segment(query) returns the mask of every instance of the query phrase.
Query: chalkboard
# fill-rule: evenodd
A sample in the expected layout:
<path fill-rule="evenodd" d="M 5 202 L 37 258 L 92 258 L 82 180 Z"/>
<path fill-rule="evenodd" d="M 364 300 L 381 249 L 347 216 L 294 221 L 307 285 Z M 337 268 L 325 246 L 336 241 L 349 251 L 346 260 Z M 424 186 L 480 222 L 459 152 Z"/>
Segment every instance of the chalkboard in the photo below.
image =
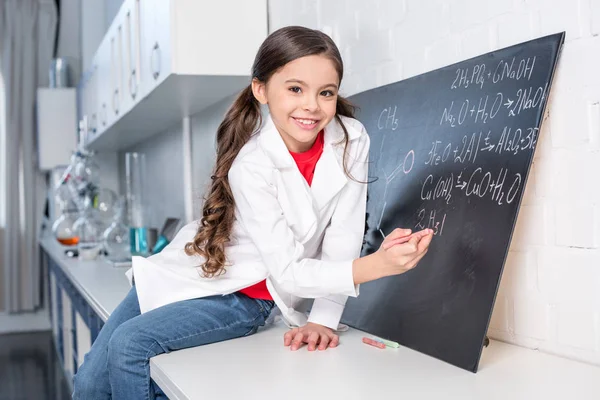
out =
<path fill-rule="evenodd" d="M 357 94 L 349 99 L 360 108 L 356 117 L 365 125 L 371 140 L 366 232 L 362 255 L 371 254 L 378 249 L 384 237 L 397 227 L 417 229 L 432 228 L 436 232 L 429 251 L 416 268 L 402 275 L 382 279 L 361 285 L 359 297 L 349 299 L 342 320 L 350 326 L 396 342 L 470 371 L 476 372 L 499 284 L 536 145 L 555 67 L 564 38 L 563 32 L 496 51 L 402 81 Z"/>

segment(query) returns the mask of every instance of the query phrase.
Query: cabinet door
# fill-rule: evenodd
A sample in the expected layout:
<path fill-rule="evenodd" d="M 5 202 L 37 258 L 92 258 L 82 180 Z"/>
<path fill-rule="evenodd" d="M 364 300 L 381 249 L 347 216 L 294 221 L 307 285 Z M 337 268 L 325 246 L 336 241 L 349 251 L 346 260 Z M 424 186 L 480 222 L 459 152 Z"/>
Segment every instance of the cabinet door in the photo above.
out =
<path fill-rule="evenodd" d="M 141 24 L 143 33 L 142 40 L 142 77 L 144 88 L 148 93 L 162 82 L 171 72 L 171 22 L 173 0 L 149 0 L 141 2 L 141 13 L 142 19 Z"/>
<path fill-rule="evenodd" d="M 97 134 L 103 133 L 109 125 L 109 111 L 108 113 L 110 95 L 112 90 L 110 78 L 111 67 L 110 60 L 110 46 L 109 37 L 105 36 L 98 49 L 97 54 L 97 78 L 98 86 L 96 107 L 98 118 Z"/>
<path fill-rule="evenodd" d="M 81 78 L 76 88 L 76 99 L 77 115 L 77 119 L 80 120 L 89 112 L 90 105 L 87 101 L 87 97 L 89 96 L 88 77 L 88 73 L 84 73 Z"/>
<path fill-rule="evenodd" d="M 63 355 L 64 367 L 67 377 L 71 378 L 74 374 L 73 361 L 73 354 L 72 331 L 73 327 L 72 314 L 72 306 L 71 301 L 66 291 L 67 290 L 62 290 L 62 304 L 63 326 Z"/>
<path fill-rule="evenodd" d="M 76 351 L 77 357 L 77 368 L 79 368 L 84 361 L 84 357 L 89 351 L 91 347 L 91 332 L 90 328 L 86 325 L 85 318 L 79 312 L 75 312 L 75 321 L 76 343 L 77 347 Z"/>
<path fill-rule="evenodd" d="M 81 107 L 81 118 L 87 118 L 87 136 L 83 138 L 86 142 L 93 138 L 97 131 L 97 108 L 96 104 L 97 98 L 97 69 L 95 64 L 93 61 L 90 69 L 86 72 L 81 92 L 80 91 Z"/>
<path fill-rule="evenodd" d="M 109 121 L 116 121 L 120 116 L 122 112 L 122 93 L 123 71 L 122 67 L 123 63 L 123 28 L 119 21 L 115 21 L 115 24 L 111 27 L 113 32 L 109 35 L 110 39 L 110 98 Z"/>
<path fill-rule="evenodd" d="M 52 331 L 55 343 L 58 349 L 58 333 L 60 329 L 58 318 L 59 314 L 58 307 L 59 303 L 57 297 L 57 284 L 56 275 L 52 272 L 50 272 L 50 282 L 49 286 L 50 292 L 49 294 L 51 306 L 52 324 Z"/>
<path fill-rule="evenodd" d="M 91 72 L 87 87 L 86 94 L 86 112 L 87 113 L 83 114 L 88 116 L 88 138 L 86 139 L 93 138 L 97 134 L 98 122 L 97 103 L 98 97 L 97 93 L 98 89 L 98 77 L 97 64 L 94 62 L 92 62 Z"/>
<path fill-rule="evenodd" d="M 125 34 L 124 39 L 125 56 L 124 63 L 124 85 L 124 104 L 130 103 L 131 107 L 144 95 L 141 92 L 141 27 L 140 0 L 127 0 L 124 4 L 125 11 L 124 20 L 124 30 Z"/>

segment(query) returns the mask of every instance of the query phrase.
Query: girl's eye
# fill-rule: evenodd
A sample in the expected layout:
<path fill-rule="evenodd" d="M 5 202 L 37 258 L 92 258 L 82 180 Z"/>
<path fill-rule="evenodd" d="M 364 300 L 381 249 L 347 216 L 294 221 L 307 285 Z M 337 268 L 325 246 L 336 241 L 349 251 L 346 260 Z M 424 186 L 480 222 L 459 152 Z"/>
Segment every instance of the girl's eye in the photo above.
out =
<path fill-rule="evenodd" d="M 322 91 L 321 94 L 322 95 L 326 97 L 330 97 L 335 95 L 334 94 L 331 90 L 324 90 L 326 91 Z"/>
<path fill-rule="evenodd" d="M 301 92 L 301 88 L 300 88 L 296 86 L 297 87 L 293 87 L 289 88 L 289 90 L 295 93 L 299 93 Z"/>

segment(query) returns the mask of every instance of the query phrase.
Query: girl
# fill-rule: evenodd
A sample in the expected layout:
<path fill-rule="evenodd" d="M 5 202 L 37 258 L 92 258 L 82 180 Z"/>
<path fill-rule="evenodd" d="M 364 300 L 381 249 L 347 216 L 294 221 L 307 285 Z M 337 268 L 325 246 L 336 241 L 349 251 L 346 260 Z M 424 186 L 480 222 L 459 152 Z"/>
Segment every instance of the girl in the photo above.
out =
<path fill-rule="evenodd" d="M 149 359 L 157 354 L 254 334 L 277 304 L 285 322 L 295 327 L 284 335 L 284 345 L 296 350 L 304 343 L 312 350 L 338 346 L 338 336 L 332 332 L 337 329 L 347 296 L 357 296 L 359 283 L 402 273 L 414 267 L 426 253 L 433 234 L 430 230 L 413 233 L 398 228 L 386 238 L 378 251 L 359 259 L 365 224 L 369 138 L 360 122 L 352 118 L 352 106 L 338 94 L 343 72 L 342 60 L 334 42 L 322 32 L 300 27 L 286 27 L 271 34 L 260 47 L 253 66 L 251 84 L 239 94 L 217 131 L 217 160 L 200 222 L 183 227 L 172 243 L 159 254 L 146 258 L 134 257 L 129 276 L 135 275 L 135 285 L 105 324 L 74 380 L 74 399 L 150 399 L 161 393 L 150 380 Z M 267 105 L 270 114 L 263 123 L 260 104 Z M 315 299 L 307 318 L 308 300 Z"/>

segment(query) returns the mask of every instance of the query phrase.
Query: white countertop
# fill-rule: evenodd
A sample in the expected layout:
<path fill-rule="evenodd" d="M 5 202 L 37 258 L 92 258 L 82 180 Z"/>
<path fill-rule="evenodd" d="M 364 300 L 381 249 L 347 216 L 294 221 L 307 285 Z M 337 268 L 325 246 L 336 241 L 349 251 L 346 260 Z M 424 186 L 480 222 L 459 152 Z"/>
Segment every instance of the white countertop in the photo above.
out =
<path fill-rule="evenodd" d="M 600 367 L 595 366 L 492 340 L 489 347 L 484 348 L 478 374 L 474 374 L 404 347 L 382 350 L 362 343 L 363 332 L 352 329 L 340 334 L 340 347 L 322 352 L 309 352 L 304 348 L 294 353 L 283 345 L 283 335 L 287 328 L 280 323 L 263 329 L 252 336 L 160 355 L 151 359 L 151 376 L 171 399 L 287 399 L 331 399 L 335 397 L 343 399 L 445 399 L 499 399 L 514 400 L 561 399 L 600 400 Z M 102 261 L 80 261 L 66 257 L 63 248 L 51 236 L 40 240 L 41 247 L 54 259 L 101 317 L 106 319 L 130 289 L 124 273 L 127 268 L 115 268 Z"/>
<path fill-rule="evenodd" d="M 479 372 L 475 374 L 404 347 L 382 350 L 362 343 L 363 332 L 353 329 L 340 334 L 340 347 L 320 352 L 309 352 L 304 348 L 294 352 L 283 346 L 283 336 L 286 326 L 274 325 L 252 336 L 161 355 L 151 359 L 151 376 L 172 399 L 284 399 L 288 400 L 325 399 L 379 400 L 383 399 L 480 400 L 554 400 L 596 400 L 600 399 L 600 368 L 493 340 L 483 352 Z"/>
<path fill-rule="evenodd" d="M 125 274 L 129 267 L 114 267 L 103 260 L 91 261 L 80 261 L 76 258 L 70 258 L 65 255 L 65 250 L 71 248 L 60 245 L 52 235 L 45 235 L 39 241 L 41 246 L 48 254 L 62 269 L 97 314 L 105 321 L 129 291 L 130 285 Z"/>

